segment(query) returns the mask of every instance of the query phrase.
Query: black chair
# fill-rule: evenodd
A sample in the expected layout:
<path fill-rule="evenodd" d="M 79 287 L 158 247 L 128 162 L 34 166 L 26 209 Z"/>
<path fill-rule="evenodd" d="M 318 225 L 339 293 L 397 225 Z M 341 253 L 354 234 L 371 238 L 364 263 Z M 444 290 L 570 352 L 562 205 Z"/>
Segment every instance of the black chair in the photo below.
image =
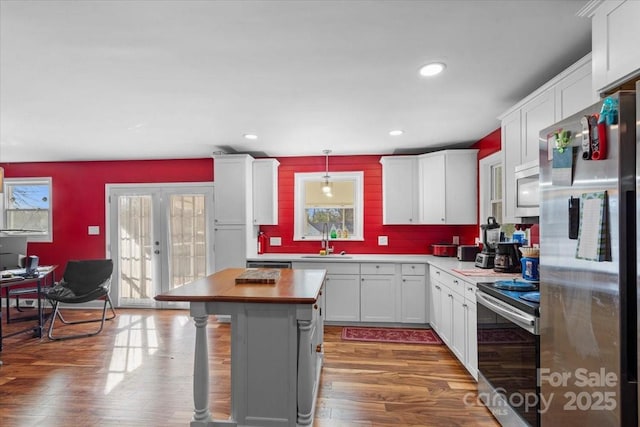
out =
<path fill-rule="evenodd" d="M 91 260 L 68 261 L 62 280 L 50 288 L 46 289 L 43 293 L 53 306 L 48 333 L 48 337 L 52 340 L 59 340 L 71 338 L 94 336 L 102 331 L 105 321 L 117 317 L 109 294 L 114 262 L 110 259 Z M 66 321 L 60 312 L 60 304 L 78 304 L 101 299 L 104 299 L 102 318 L 78 321 Z M 95 322 L 101 322 L 99 329 L 86 333 L 56 337 L 53 336 L 54 324 L 57 317 L 63 323 L 68 325 Z M 112 316 L 106 317 L 107 305 L 108 303 L 112 312 Z"/>

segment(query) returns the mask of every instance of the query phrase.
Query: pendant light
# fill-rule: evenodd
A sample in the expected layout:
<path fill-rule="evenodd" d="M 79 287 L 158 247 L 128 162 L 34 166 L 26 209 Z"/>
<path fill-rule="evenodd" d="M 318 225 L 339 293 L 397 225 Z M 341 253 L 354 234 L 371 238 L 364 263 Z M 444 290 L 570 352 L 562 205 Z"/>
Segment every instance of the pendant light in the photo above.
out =
<path fill-rule="evenodd" d="M 331 184 L 329 180 L 330 179 L 329 172 L 329 155 L 331 152 L 331 150 L 326 149 L 322 151 L 325 155 L 325 174 L 323 177 L 324 181 L 322 185 L 322 192 L 328 197 L 332 197 L 332 188 Z"/>

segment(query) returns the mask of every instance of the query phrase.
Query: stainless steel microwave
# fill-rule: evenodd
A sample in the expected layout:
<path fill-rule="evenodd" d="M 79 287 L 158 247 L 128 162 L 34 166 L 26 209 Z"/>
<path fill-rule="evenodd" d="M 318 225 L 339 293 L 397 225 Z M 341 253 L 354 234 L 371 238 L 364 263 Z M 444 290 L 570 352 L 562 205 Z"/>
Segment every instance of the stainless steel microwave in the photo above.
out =
<path fill-rule="evenodd" d="M 515 169 L 516 192 L 515 203 L 515 217 L 539 217 L 539 212 L 540 197 L 539 188 L 539 165 L 537 160 L 514 167 Z"/>

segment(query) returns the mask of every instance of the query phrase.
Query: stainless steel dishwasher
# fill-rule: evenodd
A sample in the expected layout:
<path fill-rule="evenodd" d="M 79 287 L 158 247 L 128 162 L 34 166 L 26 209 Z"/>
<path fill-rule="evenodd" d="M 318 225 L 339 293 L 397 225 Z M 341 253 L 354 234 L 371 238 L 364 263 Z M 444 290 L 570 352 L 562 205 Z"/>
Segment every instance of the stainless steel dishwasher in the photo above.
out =
<path fill-rule="evenodd" d="M 275 268 L 285 269 L 293 267 L 291 261 L 246 261 L 246 268 L 272 268 L 277 269 Z"/>

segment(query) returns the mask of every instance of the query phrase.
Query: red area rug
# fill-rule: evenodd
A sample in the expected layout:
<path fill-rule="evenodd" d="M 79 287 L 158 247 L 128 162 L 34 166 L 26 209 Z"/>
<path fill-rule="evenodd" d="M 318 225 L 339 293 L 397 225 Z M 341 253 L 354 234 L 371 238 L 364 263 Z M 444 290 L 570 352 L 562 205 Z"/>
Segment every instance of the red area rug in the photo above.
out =
<path fill-rule="evenodd" d="M 442 344 L 441 340 L 433 330 L 429 329 L 411 329 L 389 328 L 348 327 L 344 327 L 342 331 L 342 339 L 352 341 L 385 342 L 417 344 Z"/>

